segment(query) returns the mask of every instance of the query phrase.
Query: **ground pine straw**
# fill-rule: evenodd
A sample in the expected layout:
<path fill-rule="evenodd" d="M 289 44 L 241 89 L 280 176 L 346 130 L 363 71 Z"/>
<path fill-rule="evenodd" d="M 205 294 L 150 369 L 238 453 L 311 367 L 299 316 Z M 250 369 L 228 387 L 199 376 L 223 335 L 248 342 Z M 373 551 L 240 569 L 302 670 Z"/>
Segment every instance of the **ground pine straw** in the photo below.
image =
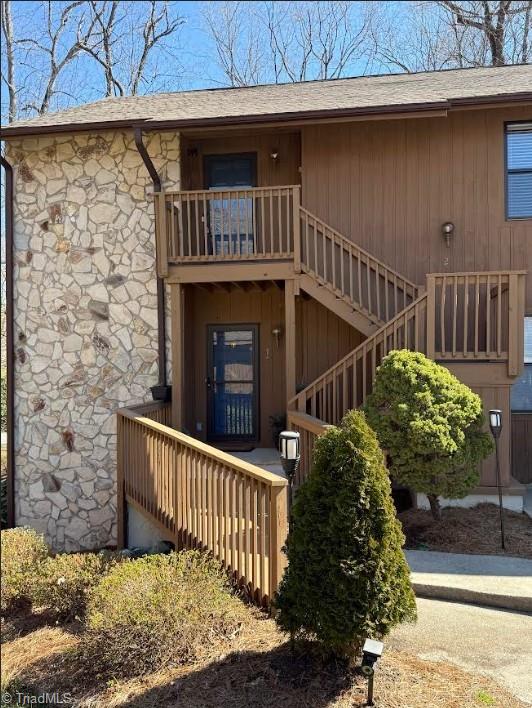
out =
<path fill-rule="evenodd" d="M 305 654 L 292 654 L 284 637 L 279 634 L 273 621 L 250 607 L 248 621 L 230 644 L 211 648 L 211 660 L 127 680 L 102 681 L 92 668 L 81 665 L 74 657 L 81 627 L 37 626 L 36 618 L 3 624 L 2 683 L 8 686 L 10 681 L 35 694 L 45 691 L 72 692 L 78 708 L 170 708 L 254 708 L 287 706 L 297 708 L 344 708 L 364 705 L 366 682 L 358 673 L 334 664 L 323 666 Z M 525 705 L 488 678 L 475 676 L 449 664 L 422 660 L 410 654 L 389 650 L 379 664 L 375 685 L 379 708 L 466 708 L 485 705 L 518 708 Z"/>

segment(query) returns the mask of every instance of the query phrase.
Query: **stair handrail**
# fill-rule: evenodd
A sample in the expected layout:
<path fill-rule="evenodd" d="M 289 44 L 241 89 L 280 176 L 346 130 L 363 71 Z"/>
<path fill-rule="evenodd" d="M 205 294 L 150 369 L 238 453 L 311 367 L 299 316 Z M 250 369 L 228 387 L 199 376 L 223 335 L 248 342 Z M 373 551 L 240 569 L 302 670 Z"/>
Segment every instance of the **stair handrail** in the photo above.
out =
<path fill-rule="evenodd" d="M 295 396 L 289 400 L 288 405 L 289 410 L 295 406 L 297 410 L 303 411 L 301 404 L 306 402 L 306 394 L 339 371 L 344 369 L 344 365 L 356 360 L 360 352 L 371 349 L 373 342 L 384 334 L 385 336 L 388 329 L 392 329 L 392 334 L 394 325 L 399 324 L 401 320 L 408 319 L 409 314 L 418 310 L 423 303 L 427 301 L 427 292 L 424 291 L 412 302 L 373 334 L 356 347 L 309 384 Z"/>
<path fill-rule="evenodd" d="M 332 233 L 336 239 L 340 241 L 346 249 L 354 250 L 360 254 L 367 260 L 368 264 L 375 264 L 379 270 L 382 269 L 403 283 L 406 289 L 410 288 L 412 296 L 415 300 L 421 292 L 421 288 L 403 275 L 370 253 L 365 249 L 344 235 L 336 229 L 332 227 L 326 222 L 303 206 L 300 206 L 300 214 L 305 217 L 315 222 L 321 229 L 324 236 L 326 236 L 325 231 L 326 230 Z M 303 266 L 310 267 L 302 261 Z"/>

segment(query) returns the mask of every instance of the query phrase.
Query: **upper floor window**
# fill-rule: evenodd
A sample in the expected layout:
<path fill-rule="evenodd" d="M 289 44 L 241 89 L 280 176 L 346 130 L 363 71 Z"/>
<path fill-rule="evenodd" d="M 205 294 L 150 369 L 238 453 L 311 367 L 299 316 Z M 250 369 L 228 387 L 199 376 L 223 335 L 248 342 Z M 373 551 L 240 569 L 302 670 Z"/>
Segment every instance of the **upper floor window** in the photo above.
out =
<path fill-rule="evenodd" d="M 532 123 L 516 123 L 506 125 L 506 183 L 507 187 L 506 204 L 507 219 L 532 218 Z"/>

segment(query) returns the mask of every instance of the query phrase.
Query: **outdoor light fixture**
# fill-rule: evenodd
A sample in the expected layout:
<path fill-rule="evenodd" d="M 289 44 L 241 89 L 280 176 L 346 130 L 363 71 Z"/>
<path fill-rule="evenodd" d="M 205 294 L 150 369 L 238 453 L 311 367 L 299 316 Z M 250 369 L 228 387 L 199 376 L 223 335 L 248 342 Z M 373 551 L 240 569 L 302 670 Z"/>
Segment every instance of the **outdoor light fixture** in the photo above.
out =
<path fill-rule="evenodd" d="M 455 227 L 452 222 L 446 222 L 441 226 L 443 236 L 445 240 L 447 247 L 450 247 L 451 239 L 453 235 Z"/>
<path fill-rule="evenodd" d="M 277 348 L 279 348 L 279 343 L 282 332 L 281 327 L 277 327 L 272 330 L 272 335 L 274 336 L 276 343 Z"/>
<path fill-rule="evenodd" d="M 293 484 L 294 478 L 299 466 L 300 460 L 300 433 L 292 431 L 282 431 L 279 436 L 279 450 L 281 458 L 281 463 L 289 483 L 288 512 L 288 517 L 290 521 L 292 503 L 293 489 Z"/>
<path fill-rule="evenodd" d="M 362 650 L 363 654 L 361 668 L 362 673 L 368 678 L 368 692 L 366 706 L 374 706 L 373 695 L 373 688 L 375 665 L 378 660 L 382 655 L 384 646 L 382 642 L 368 638 L 366 639 Z"/>
<path fill-rule="evenodd" d="M 271 159 L 275 161 L 278 159 L 279 155 L 278 150 L 276 149 L 274 149 L 270 154 Z"/>
<path fill-rule="evenodd" d="M 502 495 L 502 491 L 500 475 L 499 448 L 499 440 L 502 430 L 502 411 L 498 409 L 493 409 L 489 411 L 489 423 L 491 432 L 495 442 L 496 462 L 496 477 L 498 490 L 500 518 L 501 538 L 501 546 L 504 551 L 505 549 L 505 541 L 504 518 Z"/>

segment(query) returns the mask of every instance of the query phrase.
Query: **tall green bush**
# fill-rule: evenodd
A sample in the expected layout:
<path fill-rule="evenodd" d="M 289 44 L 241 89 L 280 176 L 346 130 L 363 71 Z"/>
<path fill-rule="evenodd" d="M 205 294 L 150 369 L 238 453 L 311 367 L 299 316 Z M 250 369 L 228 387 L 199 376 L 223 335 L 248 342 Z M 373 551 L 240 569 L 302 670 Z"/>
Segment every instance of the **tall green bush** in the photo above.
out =
<path fill-rule="evenodd" d="M 332 427 L 316 441 L 313 469 L 298 491 L 294 500 L 292 520 L 286 546 L 288 566 L 275 599 L 278 625 L 294 637 L 317 638 L 325 652 L 340 656 L 354 657 L 365 637 L 383 637 L 397 623 L 415 618 L 415 601 L 409 578 L 409 571 L 402 549 L 404 539 L 392 500 L 390 482 L 376 437 L 360 412 L 350 411 L 338 427 Z"/>
<path fill-rule="evenodd" d="M 385 357 L 377 371 L 375 383 L 365 407 L 368 421 L 376 432 L 381 445 L 388 453 L 390 474 L 398 482 L 427 495 L 435 518 L 439 518 L 440 511 L 439 497 L 463 498 L 479 483 L 479 464 L 492 450 L 492 441 L 488 433 L 483 431 L 484 419 L 481 399 L 447 369 L 417 352 L 400 350 L 392 352 Z"/>

